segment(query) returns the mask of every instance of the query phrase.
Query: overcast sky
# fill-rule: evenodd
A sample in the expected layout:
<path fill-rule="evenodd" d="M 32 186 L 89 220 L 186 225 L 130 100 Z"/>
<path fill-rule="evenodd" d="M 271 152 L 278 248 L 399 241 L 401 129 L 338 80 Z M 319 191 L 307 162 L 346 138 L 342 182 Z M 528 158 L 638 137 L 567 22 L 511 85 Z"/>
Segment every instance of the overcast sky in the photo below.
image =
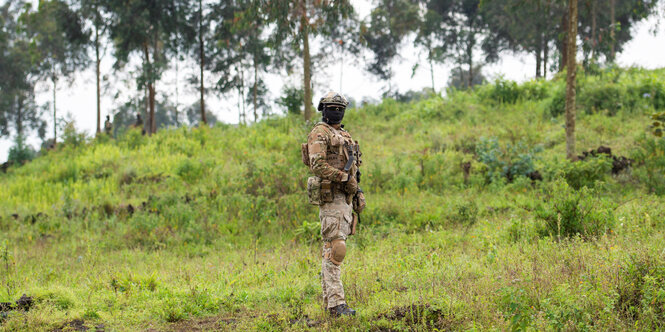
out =
<path fill-rule="evenodd" d="M 328 66 L 314 73 L 314 91 L 313 101 L 315 105 L 322 95 L 331 90 L 340 91 L 349 97 L 359 101 L 365 98 L 379 99 L 387 85 L 364 71 L 364 59 L 343 58 L 341 54 L 334 54 L 334 60 Z M 59 88 L 57 92 L 58 115 L 70 114 L 75 119 L 76 127 L 92 137 L 96 127 L 96 105 L 94 72 L 92 67 L 76 76 L 72 86 Z M 654 18 L 642 22 L 635 27 L 634 39 L 626 45 L 623 53 L 619 54 L 617 61 L 621 66 L 638 66 L 651 69 L 665 67 L 665 27 Z M 410 46 L 409 41 L 404 41 L 400 59 L 394 63 L 395 76 L 392 83 L 393 89 L 404 92 L 410 90 L 420 90 L 431 85 L 429 69 L 416 49 Z M 504 54 L 499 62 L 485 67 L 484 72 L 488 78 L 502 76 L 506 78 L 521 81 L 533 78 L 535 74 L 535 60 L 532 55 L 520 54 Z M 110 48 L 102 63 L 102 72 L 107 78 L 107 87 L 102 100 L 102 118 L 127 99 L 130 92 L 122 81 L 133 81 L 127 73 L 113 73 L 111 68 L 113 60 Z M 206 105 L 222 122 L 238 123 L 238 100 L 236 96 L 228 96 L 221 98 L 211 93 L 207 96 Z M 186 77 L 194 72 L 193 63 L 180 63 L 179 88 L 179 104 L 181 108 L 194 103 L 199 96 L 193 87 L 187 86 Z M 266 75 L 271 101 L 277 98 L 284 84 L 301 86 L 301 76 L 296 73 L 292 75 L 278 74 Z M 167 96 L 171 101 L 175 101 L 176 72 L 171 68 L 157 84 L 158 91 Z M 439 65 L 435 67 L 435 85 L 437 90 L 446 86 L 451 66 Z M 51 101 L 52 93 L 49 86 L 38 85 L 37 103 L 42 104 Z M 370 1 L 353 1 L 360 18 L 368 15 L 371 7 Z M 8 150 L 13 144 L 12 140 L 0 140 L 0 160 L 6 160 Z M 33 137 L 28 142 L 37 148 L 41 141 Z M 412 69 L 414 65 L 423 62 L 412 78 Z M 115 101 L 110 97 L 119 92 L 122 97 Z M 49 121 L 48 137 L 52 136 L 52 125 Z M 655 36 L 652 30 L 657 30 Z"/>

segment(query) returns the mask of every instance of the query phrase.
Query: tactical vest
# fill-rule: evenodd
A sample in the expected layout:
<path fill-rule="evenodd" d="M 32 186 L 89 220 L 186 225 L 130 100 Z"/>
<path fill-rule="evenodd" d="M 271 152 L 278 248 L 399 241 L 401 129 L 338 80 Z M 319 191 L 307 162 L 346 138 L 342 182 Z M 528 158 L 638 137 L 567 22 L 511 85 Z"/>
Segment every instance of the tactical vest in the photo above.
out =
<path fill-rule="evenodd" d="M 354 164 L 356 167 L 360 166 L 360 154 L 358 142 L 353 140 L 350 134 L 344 130 L 338 130 L 327 124 L 321 122 L 316 125 L 319 126 L 323 126 L 329 134 L 328 136 L 329 140 L 327 145 L 326 158 L 328 164 L 337 169 L 343 170 L 349 159 L 349 152 L 348 147 L 351 147 L 351 150 L 354 155 Z"/>

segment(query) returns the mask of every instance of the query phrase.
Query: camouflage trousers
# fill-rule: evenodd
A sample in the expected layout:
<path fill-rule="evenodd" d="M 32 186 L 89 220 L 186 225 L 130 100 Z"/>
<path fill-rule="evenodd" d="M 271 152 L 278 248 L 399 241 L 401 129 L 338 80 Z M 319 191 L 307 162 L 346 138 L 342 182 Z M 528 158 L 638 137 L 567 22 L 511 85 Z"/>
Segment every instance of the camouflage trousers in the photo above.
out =
<path fill-rule="evenodd" d="M 351 230 L 352 220 L 352 206 L 346 202 L 346 195 L 337 191 L 334 195 L 334 201 L 320 205 L 320 211 L 319 216 L 321 224 L 321 234 L 323 242 L 322 261 L 322 282 L 323 298 L 324 304 L 327 308 L 331 308 L 341 304 L 345 304 L 344 290 L 341 280 L 341 268 L 329 259 L 332 250 L 330 246 L 331 241 L 338 239 L 346 240 Z"/>

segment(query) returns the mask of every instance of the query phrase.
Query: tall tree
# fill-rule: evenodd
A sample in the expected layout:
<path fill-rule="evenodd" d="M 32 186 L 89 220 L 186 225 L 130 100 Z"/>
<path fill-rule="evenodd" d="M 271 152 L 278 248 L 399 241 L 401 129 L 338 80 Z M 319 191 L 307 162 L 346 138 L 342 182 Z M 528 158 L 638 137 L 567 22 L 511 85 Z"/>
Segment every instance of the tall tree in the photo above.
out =
<path fill-rule="evenodd" d="M 76 70 L 85 66 L 88 59 L 85 49 L 89 39 L 83 28 L 84 24 L 80 13 L 73 10 L 62 0 L 43 0 L 39 2 L 38 10 L 34 12 L 29 11 L 24 14 L 22 19 L 26 22 L 26 29 L 32 45 L 40 60 L 38 66 L 42 80 L 51 80 L 53 91 L 53 122 L 54 144 L 57 139 L 57 108 L 56 99 L 57 83 L 61 78 L 70 79 Z"/>
<path fill-rule="evenodd" d="M 335 37 L 331 38 L 339 28 L 344 26 L 345 21 L 354 19 L 354 9 L 348 0 L 296 0 L 294 1 L 269 1 L 264 4 L 268 15 L 268 20 L 275 23 L 272 40 L 277 41 L 276 46 L 281 41 L 288 41 L 302 58 L 303 68 L 304 112 L 304 117 L 308 122 L 312 117 L 312 87 L 311 83 L 312 71 L 310 40 L 319 37 L 323 37 L 322 43 L 324 48 L 329 48 L 335 43 Z"/>
<path fill-rule="evenodd" d="M 97 113 L 96 122 L 96 133 L 101 134 L 101 61 L 106 52 L 102 44 L 103 43 L 103 39 L 107 32 L 107 23 L 108 17 L 106 17 L 104 12 L 107 0 L 78 0 L 80 3 L 82 13 L 85 18 L 91 23 L 93 30 L 91 41 L 91 45 L 94 52 L 94 57 L 96 84 L 96 109 Z"/>
<path fill-rule="evenodd" d="M 388 81 L 388 94 L 392 93 L 392 79 L 393 75 L 392 64 L 393 60 L 398 56 L 398 51 L 402 40 L 409 34 L 415 31 L 418 27 L 418 6 L 411 1 L 405 0 L 380 0 L 372 11 L 369 18 L 369 22 L 364 22 L 361 26 L 361 37 L 364 43 L 367 47 L 374 55 L 373 60 L 368 63 L 367 70 L 381 79 Z"/>
<path fill-rule="evenodd" d="M 566 97 L 566 154 L 568 159 L 572 160 L 576 160 L 575 151 L 575 134 L 576 112 L 576 64 L 578 16 L 578 0 L 568 0 L 568 22 L 567 45 L 567 74 Z"/>
<path fill-rule="evenodd" d="M 0 7 L 0 137 L 7 136 L 13 131 L 19 140 L 28 135 L 31 130 L 36 130 L 40 138 L 44 138 L 46 131 L 46 123 L 42 118 L 42 109 L 35 104 L 34 95 L 35 83 L 38 77 L 37 65 L 39 61 L 39 54 L 35 52 L 27 35 L 25 27 L 19 17 L 24 8 L 25 3 L 20 1 L 6 3 Z"/>
<path fill-rule="evenodd" d="M 175 8 L 189 8 L 189 2 L 185 0 L 174 0 L 170 1 L 156 0 L 108 0 L 108 11 L 110 15 L 110 34 L 115 43 L 116 68 L 123 67 L 128 61 L 131 54 L 139 54 L 142 58 L 141 74 L 138 79 L 139 89 L 147 88 L 149 114 L 148 118 L 149 130 L 151 134 L 156 132 L 157 126 L 155 119 L 155 109 L 156 85 L 167 65 L 167 55 L 173 52 L 171 40 L 181 27 L 178 23 L 183 21 L 178 17 L 184 12 Z"/>
<path fill-rule="evenodd" d="M 503 1 L 495 0 L 484 0 L 482 6 L 488 21 L 490 33 L 496 38 L 502 39 L 506 44 L 506 48 L 515 52 L 525 51 L 534 55 L 536 61 L 535 76 L 539 77 L 546 76 L 550 53 L 550 46 L 558 40 L 560 19 L 567 10 L 564 4 L 556 0 L 507 0 Z"/>

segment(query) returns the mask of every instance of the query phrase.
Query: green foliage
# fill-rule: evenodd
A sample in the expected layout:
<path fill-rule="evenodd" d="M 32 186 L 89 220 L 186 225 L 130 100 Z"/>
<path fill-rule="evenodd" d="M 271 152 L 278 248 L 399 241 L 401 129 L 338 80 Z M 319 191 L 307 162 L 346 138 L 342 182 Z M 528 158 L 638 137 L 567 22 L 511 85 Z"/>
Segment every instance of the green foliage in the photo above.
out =
<path fill-rule="evenodd" d="M 564 138 L 561 119 L 545 117 L 552 97 L 519 97 L 514 104 L 493 102 L 484 95 L 493 85 L 405 103 L 392 100 L 347 110 L 345 125 L 363 149 L 362 182 L 369 205 L 361 216 L 359 234 L 348 237 L 343 279 L 348 302 L 362 313 L 354 320 L 327 320 L 320 304 L 320 251 L 317 207 L 307 204 L 305 186 L 309 171 L 300 161 L 299 148 L 312 126 L 296 116 L 273 117 L 248 126 L 217 125 L 212 128 L 181 128 L 144 136 L 133 129 L 113 140 L 96 139 L 58 148 L 0 176 L 0 241 L 6 240 L 10 264 L 9 293 L 2 277 L 1 302 L 15 301 L 23 293 L 34 296 L 38 302 L 31 311 L 8 314 L 0 330 L 53 330 L 78 317 L 89 326 L 101 324 L 118 331 L 151 324 L 156 329 L 275 329 L 370 330 L 377 326 L 395 330 L 520 330 L 658 330 L 662 283 L 654 272 L 636 290 L 622 284 L 639 318 L 621 313 L 618 279 L 630 253 L 641 250 L 662 251 L 665 207 L 654 189 L 662 170 L 663 143 L 645 131 L 646 115 L 623 108 L 612 118 L 600 113 L 580 116 L 577 131 L 581 150 L 609 145 L 616 155 L 628 155 L 635 160 L 630 171 L 609 177 L 610 160 L 601 156 L 574 163 L 563 160 Z M 528 168 L 542 171 L 543 182 L 517 175 L 509 182 L 505 174 L 525 174 Z M 517 84 L 520 92 L 528 85 L 558 88 L 560 81 Z M 643 71 L 626 71 L 623 80 L 643 76 Z M 663 265 L 658 257 L 651 266 Z"/>
<path fill-rule="evenodd" d="M 282 90 L 282 96 L 277 99 L 276 103 L 286 109 L 287 113 L 292 114 L 301 114 L 302 112 L 301 107 L 304 101 L 304 94 L 303 90 L 295 87 L 288 86 L 284 86 Z"/>
<path fill-rule="evenodd" d="M 638 326 L 645 329 L 657 329 L 665 325 L 665 258 L 662 253 L 646 251 L 639 251 L 631 254 L 621 266 L 619 274 L 619 281 L 615 288 L 618 296 L 616 307 L 617 311 L 623 316 L 634 322 Z"/>
<path fill-rule="evenodd" d="M 622 111 L 629 113 L 643 113 L 650 110 L 659 110 L 665 108 L 665 84 L 654 76 L 652 72 L 632 68 L 628 76 L 625 71 L 614 68 L 609 68 L 601 71 L 600 75 L 594 75 L 581 73 L 578 78 L 577 108 L 587 114 L 603 112 L 613 116 Z M 562 83 L 555 91 L 549 106 L 549 114 L 555 117 L 565 113 L 565 90 Z"/>
<path fill-rule="evenodd" d="M 14 164 L 21 165 L 35 158 L 36 154 L 33 148 L 29 145 L 25 143 L 25 139 L 21 136 L 17 136 L 15 141 L 15 145 L 9 149 L 7 162 Z"/>
<path fill-rule="evenodd" d="M 522 84 L 518 84 L 513 81 L 500 78 L 491 83 L 481 86 L 478 90 L 478 94 L 484 99 L 502 104 L 503 103 L 514 104 L 520 101 L 527 101 L 525 100 L 538 101 L 546 98 L 550 95 L 549 91 L 551 83 L 548 81 L 540 80 L 529 81 Z"/>
<path fill-rule="evenodd" d="M 487 178 L 488 182 L 497 182 L 504 178 L 511 182 L 519 176 L 526 176 L 535 171 L 535 162 L 537 158 L 536 154 L 543 149 L 539 146 L 532 148 L 527 147 L 525 143 L 520 141 L 516 144 L 507 143 L 502 147 L 496 137 L 491 137 L 489 139 L 482 137 L 476 146 L 476 152 L 478 160 L 487 166 Z"/>
<path fill-rule="evenodd" d="M 635 177 L 646 187 L 648 191 L 660 195 L 665 195 L 665 139 L 648 137 L 643 135 L 637 139 L 636 146 L 632 153 L 635 163 L 644 166 L 634 170 Z"/>
<path fill-rule="evenodd" d="M 523 289 L 517 288 L 507 287 L 499 290 L 500 298 L 499 303 L 504 317 L 509 323 L 511 331 L 527 331 L 533 320 L 534 311 L 529 297 L 527 297 Z"/>
<path fill-rule="evenodd" d="M 614 227 L 615 221 L 614 209 L 617 205 L 598 196 L 596 191 L 585 186 L 578 190 L 573 189 L 567 182 L 560 179 L 546 185 L 542 189 L 542 202 L 536 206 L 535 215 L 544 222 L 541 234 L 552 236 L 558 239 L 572 237 L 578 235 L 586 239 L 592 239 L 607 233 Z"/>
<path fill-rule="evenodd" d="M 556 160 L 548 165 L 547 172 L 549 177 L 552 179 L 563 177 L 572 188 L 578 190 L 584 187 L 592 188 L 599 182 L 603 181 L 611 171 L 612 167 L 612 160 L 602 155 L 595 157 L 589 157 L 583 160 L 576 161 L 572 162 L 566 159 L 562 160 Z"/>

